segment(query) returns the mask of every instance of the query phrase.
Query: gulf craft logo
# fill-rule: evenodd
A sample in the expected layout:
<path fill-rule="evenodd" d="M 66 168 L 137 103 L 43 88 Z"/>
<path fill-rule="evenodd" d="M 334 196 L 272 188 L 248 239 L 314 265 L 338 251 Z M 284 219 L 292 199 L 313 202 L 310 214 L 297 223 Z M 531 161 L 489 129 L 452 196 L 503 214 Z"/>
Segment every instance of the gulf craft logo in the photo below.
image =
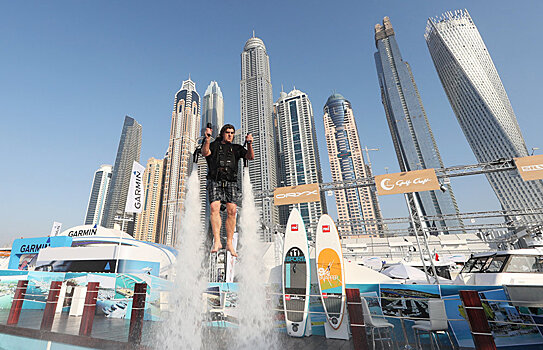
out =
<path fill-rule="evenodd" d="M 329 233 L 330 231 L 330 225 L 323 225 L 322 228 L 322 232 L 325 233 Z"/>
<path fill-rule="evenodd" d="M 440 188 L 440 184 L 438 180 L 434 169 L 422 169 L 424 170 L 419 170 L 407 172 L 382 175 L 375 176 L 375 180 L 377 191 L 379 195 L 393 194 L 415 192 L 432 190 L 436 190 Z"/>
<path fill-rule="evenodd" d="M 291 231 L 298 231 L 298 224 L 291 224 Z"/>
<path fill-rule="evenodd" d="M 431 181 L 431 179 L 427 178 L 415 178 L 413 181 L 409 180 L 405 181 L 403 180 L 399 180 L 392 184 L 392 180 L 388 178 L 386 178 L 382 180 L 380 184 L 382 188 L 388 191 L 393 190 L 396 186 L 400 187 L 404 186 L 407 187 L 411 185 L 412 184 L 419 184 L 423 185 Z"/>

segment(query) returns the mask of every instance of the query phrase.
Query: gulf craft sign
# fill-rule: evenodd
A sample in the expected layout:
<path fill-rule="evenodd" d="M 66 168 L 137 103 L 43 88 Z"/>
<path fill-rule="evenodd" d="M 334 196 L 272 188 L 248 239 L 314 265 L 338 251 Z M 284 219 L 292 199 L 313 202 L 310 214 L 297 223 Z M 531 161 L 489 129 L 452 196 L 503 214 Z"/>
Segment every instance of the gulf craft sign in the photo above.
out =
<path fill-rule="evenodd" d="M 425 170 L 420 170 L 382 175 L 375 176 L 375 181 L 377 189 L 377 193 L 380 195 L 384 195 L 435 190 L 439 189 L 440 185 L 434 169 L 423 169 Z"/>

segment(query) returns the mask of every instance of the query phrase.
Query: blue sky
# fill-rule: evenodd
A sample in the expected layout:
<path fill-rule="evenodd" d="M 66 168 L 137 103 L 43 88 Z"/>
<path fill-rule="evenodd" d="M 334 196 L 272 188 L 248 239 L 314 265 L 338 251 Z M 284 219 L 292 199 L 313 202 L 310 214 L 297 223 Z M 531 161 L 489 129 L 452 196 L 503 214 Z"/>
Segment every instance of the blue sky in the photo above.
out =
<path fill-rule="evenodd" d="M 321 158 L 326 182 L 331 180 L 323 129 L 322 108 L 327 98 L 334 90 L 344 95 L 353 105 L 362 145 L 381 150 L 370 155 L 375 174 L 399 171 L 381 102 L 373 55 L 375 51 L 373 28 L 385 15 L 391 18 L 403 58 L 410 63 L 443 159 L 446 166 L 477 163 L 456 120 L 434 68 L 423 37 L 427 19 L 448 10 L 468 8 L 488 48 L 508 93 L 528 147 L 542 147 L 540 107 L 542 74 L 539 61 L 542 56 L 540 23 L 543 7 L 540 1 L 365 1 L 207 1 L 203 2 L 167 1 L 0 1 L 0 155 L 4 161 L 0 173 L 0 244 L 10 243 L 13 238 L 48 234 L 53 221 L 61 221 L 66 229 L 83 222 L 94 171 L 102 164 L 113 164 L 125 114 L 134 117 L 143 127 L 142 164 L 150 157 L 162 157 L 167 149 L 174 94 L 190 73 L 201 96 L 212 79 L 218 81 L 225 99 L 225 120 L 240 126 L 239 103 L 240 54 L 252 31 L 265 42 L 270 58 L 274 100 L 278 98 L 282 84 L 287 92 L 294 86 L 308 94 L 314 109 Z M 499 209 L 499 204 L 483 175 L 452 179 L 453 189 L 462 212 Z M 379 197 L 384 217 L 408 216 L 402 195 Z M 330 211 L 335 212 L 334 197 L 327 197 Z"/>

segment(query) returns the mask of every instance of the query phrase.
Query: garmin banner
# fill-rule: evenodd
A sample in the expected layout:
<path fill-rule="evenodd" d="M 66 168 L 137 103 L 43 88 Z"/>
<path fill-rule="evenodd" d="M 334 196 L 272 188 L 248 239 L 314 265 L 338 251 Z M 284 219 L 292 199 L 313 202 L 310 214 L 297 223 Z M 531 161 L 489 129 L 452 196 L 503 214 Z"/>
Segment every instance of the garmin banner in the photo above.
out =
<path fill-rule="evenodd" d="M 425 191 L 432 190 L 436 190 L 440 188 L 440 184 L 438 180 L 434 169 L 423 169 L 425 170 L 420 170 L 382 175 L 375 176 L 375 181 L 378 195 L 383 195 L 405 193 Z"/>
<path fill-rule="evenodd" d="M 538 180 L 543 179 L 543 155 L 536 155 L 534 156 L 530 156 L 518 158 L 514 158 L 516 166 L 521 176 L 524 181 L 534 180 Z"/>
<path fill-rule="evenodd" d="M 131 176 L 128 194 L 126 203 L 125 212 L 130 213 L 141 213 L 143 204 L 143 176 L 145 167 L 138 163 L 139 162 L 134 161 Z"/>
<path fill-rule="evenodd" d="M 301 185 L 295 186 L 276 188 L 274 191 L 274 205 L 278 206 L 281 205 L 285 205 L 301 203 L 310 202 L 315 202 L 320 200 L 320 192 L 318 182 L 313 184 Z"/>

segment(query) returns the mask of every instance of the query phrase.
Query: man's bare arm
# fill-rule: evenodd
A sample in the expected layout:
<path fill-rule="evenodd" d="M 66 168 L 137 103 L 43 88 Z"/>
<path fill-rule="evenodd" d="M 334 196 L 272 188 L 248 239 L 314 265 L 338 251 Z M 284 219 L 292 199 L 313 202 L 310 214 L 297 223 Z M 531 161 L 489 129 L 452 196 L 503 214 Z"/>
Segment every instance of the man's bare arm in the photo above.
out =
<path fill-rule="evenodd" d="M 252 134 L 248 134 L 246 137 L 247 147 L 247 152 L 245 156 L 245 159 L 250 160 L 254 160 L 255 156 L 254 154 L 254 150 L 252 145 L 253 141 L 253 137 Z"/>
<path fill-rule="evenodd" d="M 210 140 L 212 131 L 210 128 L 206 128 L 205 139 L 204 137 L 203 145 L 201 151 L 202 156 L 206 157 L 210 155 L 211 154 L 210 147 Z"/>

